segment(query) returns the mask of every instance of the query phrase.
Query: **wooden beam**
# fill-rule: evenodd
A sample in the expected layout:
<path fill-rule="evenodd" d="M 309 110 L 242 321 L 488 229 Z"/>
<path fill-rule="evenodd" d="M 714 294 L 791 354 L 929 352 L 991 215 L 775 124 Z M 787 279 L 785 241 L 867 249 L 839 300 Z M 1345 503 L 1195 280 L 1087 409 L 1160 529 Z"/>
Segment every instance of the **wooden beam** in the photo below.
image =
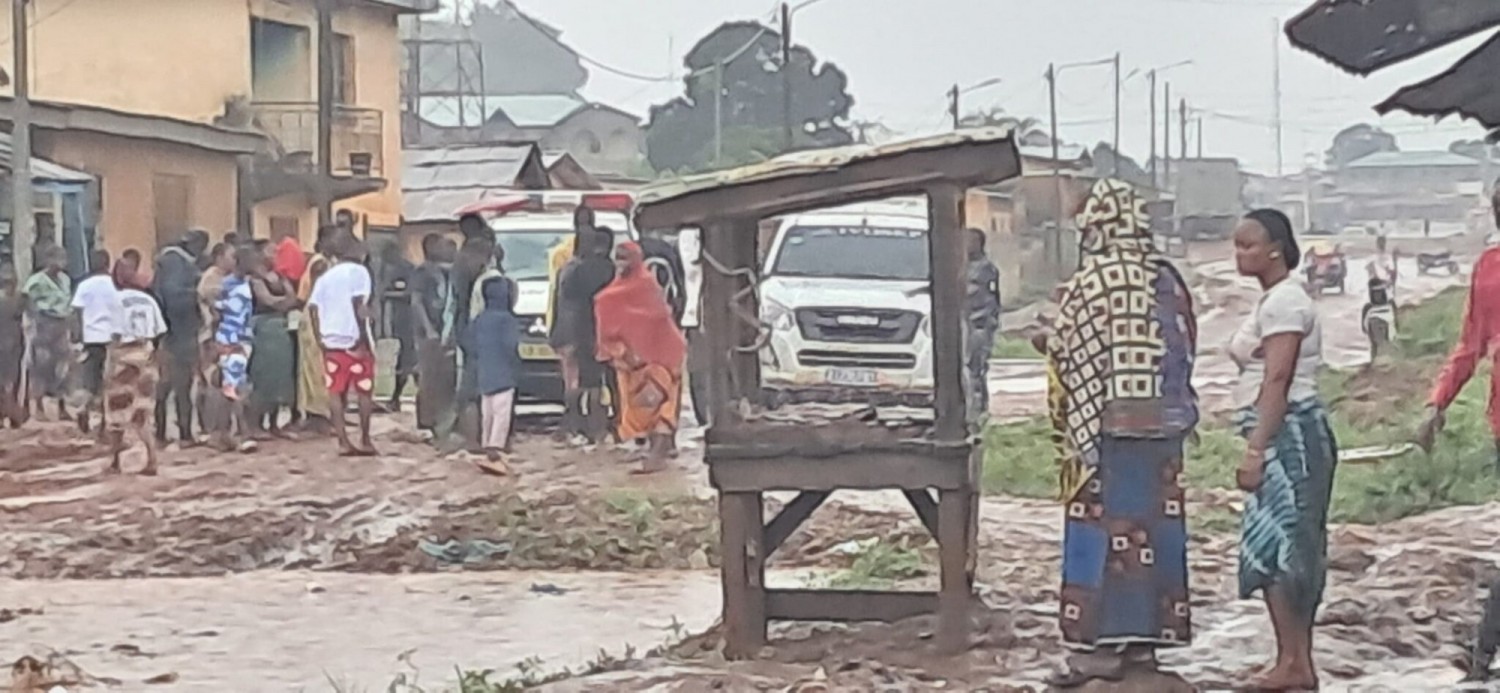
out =
<path fill-rule="evenodd" d="M 906 489 L 903 493 L 911 505 L 926 529 L 936 539 L 939 533 L 938 504 L 926 489 Z"/>
<path fill-rule="evenodd" d="M 915 454 L 868 453 L 834 458 L 787 457 L 746 460 L 722 460 L 709 462 L 710 483 L 719 491 L 832 491 L 841 489 L 864 490 L 937 488 L 954 490 L 972 487 L 968 456 L 952 459 L 936 459 Z"/>
<path fill-rule="evenodd" d="M 926 187 L 951 181 L 962 188 L 998 183 L 1021 175 L 1020 157 L 1013 140 L 994 140 L 982 142 L 959 142 L 943 147 L 899 152 L 842 165 L 809 166 L 811 170 L 774 175 L 767 174 L 750 181 L 709 187 L 655 201 L 644 201 L 636 208 L 636 228 L 671 228 L 702 225 L 710 220 L 731 217 L 763 218 L 812 209 L 923 192 Z"/>
<path fill-rule="evenodd" d="M 766 642 L 767 611 L 764 584 L 764 554 L 762 546 L 763 517 L 762 494 L 751 492 L 721 493 L 719 500 L 722 550 L 721 583 L 723 598 L 722 614 L 726 640 L 725 655 L 732 658 L 754 658 Z"/>
<path fill-rule="evenodd" d="M 968 570 L 970 555 L 974 548 L 970 539 L 970 526 L 976 495 L 971 489 L 941 491 L 939 498 L 939 530 L 938 534 L 940 574 L 938 647 L 946 654 L 957 654 L 967 647 L 970 628 L 969 621 L 973 590 L 971 575 Z"/>
<path fill-rule="evenodd" d="M 789 503 L 765 526 L 762 544 L 767 557 L 773 554 L 811 515 L 832 493 L 828 491 L 804 491 Z"/>
<path fill-rule="evenodd" d="M 735 406 L 731 372 L 734 337 L 736 333 L 735 318 L 730 311 L 722 309 L 703 310 L 701 335 L 707 344 L 707 360 L 705 371 L 708 381 L 708 410 L 715 426 L 728 425 L 738 420 L 738 410 Z M 735 284 L 734 278 L 723 275 L 705 262 L 702 280 L 702 306 L 728 306 Z M 734 223 L 720 221 L 702 229 L 703 251 L 716 259 L 734 256 Z"/>
<path fill-rule="evenodd" d="M 888 592 L 864 590 L 819 590 L 787 589 L 766 591 L 766 606 L 768 618 L 776 620 L 847 622 L 881 621 L 894 622 L 917 616 L 933 614 L 938 610 L 939 596 L 931 592 Z"/>
<path fill-rule="evenodd" d="M 728 244 L 732 250 L 729 258 L 719 258 L 733 270 L 748 270 L 754 272 L 753 276 L 759 276 L 757 264 L 759 239 L 757 219 L 740 218 L 731 222 L 731 237 Z M 752 402 L 760 402 L 760 356 L 758 351 L 743 352 L 736 348 L 731 351 L 733 389 L 735 400 L 746 399 Z M 753 324 L 740 317 L 733 317 L 733 346 L 740 347 L 755 344 L 759 334 L 757 323 Z M 738 304 L 746 314 L 758 318 L 760 314 L 757 294 L 753 292 Z M 752 287 L 753 283 L 751 276 L 736 276 L 731 279 L 732 295 Z M 728 302 L 704 305 L 728 306 Z"/>
<path fill-rule="evenodd" d="M 933 353 L 935 436 L 939 441 L 956 441 L 968 437 L 967 393 L 965 389 L 966 283 L 967 238 L 963 207 L 965 190 L 955 185 L 941 185 L 929 190 L 931 286 Z"/>

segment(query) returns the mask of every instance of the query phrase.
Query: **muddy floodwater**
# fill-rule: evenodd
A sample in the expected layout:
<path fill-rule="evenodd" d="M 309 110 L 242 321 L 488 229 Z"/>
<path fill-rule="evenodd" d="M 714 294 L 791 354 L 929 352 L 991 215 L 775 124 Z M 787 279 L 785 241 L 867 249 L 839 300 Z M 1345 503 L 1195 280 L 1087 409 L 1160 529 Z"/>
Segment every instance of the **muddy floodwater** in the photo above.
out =
<path fill-rule="evenodd" d="M 171 690 L 212 691 L 330 691 L 329 679 L 352 685 L 348 690 L 384 690 L 397 674 L 414 672 L 397 658 L 407 652 L 421 682 L 436 686 L 455 684 L 455 668 L 496 669 L 502 679 L 517 673 L 517 666 L 531 659 L 550 671 L 585 666 L 603 650 L 620 657 L 628 644 L 642 653 L 668 640 L 705 629 L 718 615 L 719 591 L 716 573 L 683 571 L 670 573 L 596 573 L 538 574 L 519 572 L 387 576 L 294 572 L 258 572 L 221 578 L 158 578 L 109 581 L 0 581 L 0 603 L 44 610 L 0 626 L 6 643 L 53 647 L 93 676 L 119 680 L 128 690 L 155 676 L 175 672 L 180 680 Z"/>

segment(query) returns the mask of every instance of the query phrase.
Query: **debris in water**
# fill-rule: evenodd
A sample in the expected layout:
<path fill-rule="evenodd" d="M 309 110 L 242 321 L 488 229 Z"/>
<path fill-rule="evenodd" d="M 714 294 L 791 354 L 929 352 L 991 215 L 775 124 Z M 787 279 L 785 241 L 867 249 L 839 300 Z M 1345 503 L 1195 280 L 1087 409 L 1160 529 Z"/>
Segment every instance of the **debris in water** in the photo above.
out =
<path fill-rule="evenodd" d="M 179 679 L 179 675 L 174 672 L 169 672 L 146 679 L 143 683 L 155 685 L 169 684 L 176 683 Z"/>
<path fill-rule="evenodd" d="M 541 584 L 533 583 L 529 590 L 534 593 L 555 596 L 561 596 L 567 594 L 570 590 L 548 583 Z"/>
<path fill-rule="evenodd" d="M 418 547 L 421 552 L 442 562 L 452 564 L 473 564 L 486 562 L 510 553 L 512 549 L 510 542 L 493 542 L 483 539 L 461 541 L 451 539 L 441 545 L 425 539 L 420 541 Z"/>

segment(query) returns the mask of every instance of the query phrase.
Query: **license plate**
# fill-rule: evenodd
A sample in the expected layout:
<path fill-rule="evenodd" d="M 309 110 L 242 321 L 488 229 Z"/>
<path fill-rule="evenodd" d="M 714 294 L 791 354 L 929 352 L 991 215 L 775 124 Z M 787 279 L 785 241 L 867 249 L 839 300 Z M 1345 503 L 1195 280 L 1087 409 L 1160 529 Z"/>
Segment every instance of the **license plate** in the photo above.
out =
<path fill-rule="evenodd" d="M 548 344 L 523 344 L 520 345 L 519 352 L 521 358 L 525 360 L 556 360 L 557 356 L 554 350 Z"/>
<path fill-rule="evenodd" d="M 862 369 L 846 369 L 834 368 L 827 371 L 827 378 L 830 383 L 836 385 L 861 386 L 873 386 L 877 384 L 877 375 L 875 371 Z"/>

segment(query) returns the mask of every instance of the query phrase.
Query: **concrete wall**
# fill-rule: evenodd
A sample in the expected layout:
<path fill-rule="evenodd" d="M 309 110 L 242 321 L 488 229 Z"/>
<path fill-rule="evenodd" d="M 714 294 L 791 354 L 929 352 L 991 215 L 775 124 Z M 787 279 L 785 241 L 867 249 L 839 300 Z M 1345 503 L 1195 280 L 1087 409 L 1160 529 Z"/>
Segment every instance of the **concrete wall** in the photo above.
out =
<path fill-rule="evenodd" d="M 558 124 L 541 141 L 541 149 L 551 151 L 566 150 L 590 173 L 629 173 L 638 169 L 645 155 L 645 136 L 639 122 L 633 117 L 607 109 L 592 108 L 577 113 Z"/>
<path fill-rule="evenodd" d="M 234 228 L 236 223 L 237 169 L 234 156 L 149 140 L 137 140 L 94 133 L 47 131 L 37 131 L 35 142 L 38 155 L 59 163 L 95 174 L 100 178 L 102 210 L 98 232 L 105 248 L 117 255 L 128 247 L 151 253 L 158 247 L 157 202 L 159 176 L 175 176 L 189 187 L 186 227 L 204 228 L 216 237 Z M 162 229 L 163 240 L 170 240 L 185 229 Z"/>

